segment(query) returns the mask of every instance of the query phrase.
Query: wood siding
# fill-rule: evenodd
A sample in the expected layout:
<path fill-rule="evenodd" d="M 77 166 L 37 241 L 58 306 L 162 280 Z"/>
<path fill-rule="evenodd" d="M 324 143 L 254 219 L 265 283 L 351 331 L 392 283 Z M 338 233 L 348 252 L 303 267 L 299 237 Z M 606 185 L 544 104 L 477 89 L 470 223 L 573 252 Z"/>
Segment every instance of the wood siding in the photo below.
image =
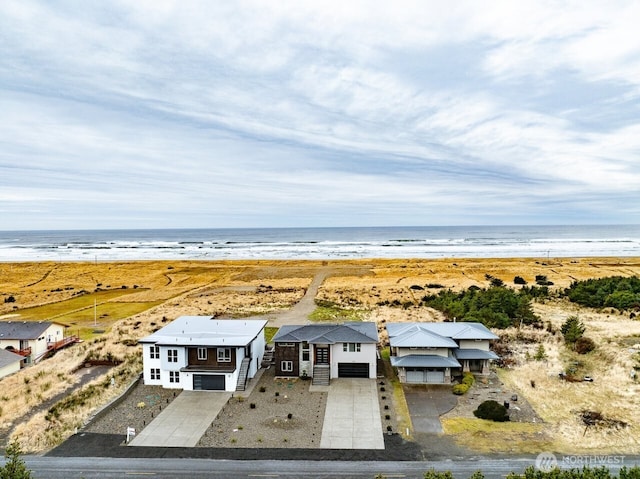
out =
<path fill-rule="evenodd" d="M 231 362 L 218 362 L 218 353 L 217 348 L 213 348 L 211 347 L 207 348 L 207 360 L 198 360 L 198 347 L 190 347 L 188 350 L 187 366 L 190 367 L 200 368 L 215 370 L 225 370 L 232 371 L 236 369 L 236 348 L 228 348 L 231 352 Z"/>
<path fill-rule="evenodd" d="M 299 366 L 299 359 L 300 355 L 299 351 L 300 343 L 295 343 L 291 346 L 281 346 L 278 342 L 275 345 L 274 359 L 275 357 L 276 376 L 294 377 L 298 377 L 300 373 Z M 289 372 L 290 371 L 282 372 L 282 361 L 292 361 L 293 365 L 293 371 Z"/>

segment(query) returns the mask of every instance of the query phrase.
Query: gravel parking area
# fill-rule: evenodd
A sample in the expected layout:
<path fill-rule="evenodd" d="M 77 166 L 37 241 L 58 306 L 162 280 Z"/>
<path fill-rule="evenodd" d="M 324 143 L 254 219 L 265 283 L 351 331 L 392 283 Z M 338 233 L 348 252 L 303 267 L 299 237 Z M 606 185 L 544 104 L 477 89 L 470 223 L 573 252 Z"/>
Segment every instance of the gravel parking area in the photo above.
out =
<path fill-rule="evenodd" d="M 159 386 L 152 386 L 144 385 L 141 379 L 130 390 L 128 394 L 121 397 L 98 413 L 82 430 L 88 432 L 106 434 L 119 434 L 126 435 L 127 427 L 134 427 L 138 433 L 155 418 L 181 391 L 177 390 L 164 389 Z"/>
<path fill-rule="evenodd" d="M 509 415 L 510 421 L 519 422 L 542 423 L 542 419 L 525 399 L 514 391 L 508 390 L 495 373 L 496 372 L 492 372 L 487 378 L 478 380 L 468 392 L 467 394 L 458 397 L 458 402 L 456 407 L 441 417 L 466 417 L 471 418 L 475 417 L 473 413 L 481 403 L 487 400 L 494 400 L 500 403 L 504 403 L 509 405 Z"/>
<path fill-rule="evenodd" d="M 327 392 L 309 392 L 310 380 L 274 378 L 274 368 L 265 370 L 249 395 L 232 397 L 205 433 L 198 444 L 199 447 L 268 448 L 319 448 L 327 396 Z"/>

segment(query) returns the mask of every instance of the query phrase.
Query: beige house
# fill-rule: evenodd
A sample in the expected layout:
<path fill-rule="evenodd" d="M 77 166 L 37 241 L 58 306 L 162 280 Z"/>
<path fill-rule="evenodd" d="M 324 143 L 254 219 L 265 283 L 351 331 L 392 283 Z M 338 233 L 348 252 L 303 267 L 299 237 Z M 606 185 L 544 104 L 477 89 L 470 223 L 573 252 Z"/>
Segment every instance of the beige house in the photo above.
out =
<path fill-rule="evenodd" d="M 454 376 L 467 372 L 483 375 L 489 374 L 489 362 L 499 358 L 490 348 L 490 341 L 499 338 L 481 323 L 467 322 L 447 323 L 387 323 L 386 327 L 389 337 L 391 356 L 391 363 L 397 370 L 400 381 L 408 383 L 451 383 Z"/>
<path fill-rule="evenodd" d="M 18 354 L 24 358 L 26 364 L 35 363 L 42 359 L 51 349 L 58 349 L 60 344 L 64 343 L 66 325 L 57 322 L 35 321 L 0 321 L 0 348 Z"/>

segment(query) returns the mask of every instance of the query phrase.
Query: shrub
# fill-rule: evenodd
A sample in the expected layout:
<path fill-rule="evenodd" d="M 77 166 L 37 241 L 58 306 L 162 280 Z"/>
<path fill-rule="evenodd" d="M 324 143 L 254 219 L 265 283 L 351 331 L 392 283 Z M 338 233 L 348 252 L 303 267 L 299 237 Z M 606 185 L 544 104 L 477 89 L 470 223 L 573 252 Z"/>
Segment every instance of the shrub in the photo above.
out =
<path fill-rule="evenodd" d="M 462 380 L 462 384 L 466 384 L 469 388 L 475 383 L 475 379 L 474 375 L 470 372 L 464 372 Z"/>
<path fill-rule="evenodd" d="M 452 389 L 453 394 L 458 395 L 463 395 L 470 389 L 470 385 L 464 383 L 460 383 L 453 386 Z"/>
<path fill-rule="evenodd" d="M 527 281 L 523 278 L 520 276 L 515 276 L 513 281 L 515 285 L 516 284 L 521 285 L 526 285 L 527 283 Z"/>
<path fill-rule="evenodd" d="M 11 295 L 4 299 L 4 302 L 7 303 L 12 303 L 16 302 L 16 301 L 15 297 Z"/>
<path fill-rule="evenodd" d="M 481 419 L 492 420 L 492 421 L 501 422 L 509 421 L 508 413 L 506 407 L 494 400 L 487 400 L 480 404 L 476 410 L 473 413 L 475 416 Z"/>
<path fill-rule="evenodd" d="M 575 350 L 578 354 L 586 354 L 592 351 L 596 348 L 596 344 L 591 338 L 583 336 L 576 341 L 574 346 Z"/>
<path fill-rule="evenodd" d="M 16 440 L 14 440 L 7 445 L 5 455 L 6 462 L 5 462 L 4 466 L 0 466 L 0 478 L 23 479 L 29 479 L 33 477 L 31 471 L 27 468 L 25 463 L 21 456 L 22 452 L 20 445 Z"/>

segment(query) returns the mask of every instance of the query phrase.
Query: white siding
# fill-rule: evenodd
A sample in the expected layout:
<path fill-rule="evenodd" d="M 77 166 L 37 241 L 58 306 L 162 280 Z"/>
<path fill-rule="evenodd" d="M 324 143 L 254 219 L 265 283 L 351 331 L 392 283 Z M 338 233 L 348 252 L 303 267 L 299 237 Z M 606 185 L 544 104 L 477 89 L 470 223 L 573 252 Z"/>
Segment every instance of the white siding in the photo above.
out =
<path fill-rule="evenodd" d="M 162 385 L 161 379 L 153 380 L 151 378 L 151 369 L 161 369 L 161 360 L 158 358 L 151 358 L 151 349 L 156 345 L 147 344 L 143 344 L 143 376 L 144 384 L 151 385 Z"/>
<path fill-rule="evenodd" d="M 12 374 L 20 370 L 20 360 L 17 360 L 17 361 L 0 368 L 0 378 L 4 377 L 10 374 Z"/>
<path fill-rule="evenodd" d="M 330 356 L 331 368 L 331 378 L 338 378 L 338 363 L 369 363 L 369 370 L 370 378 L 376 378 L 377 348 L 375 343 L 361 343 L 361 352 L 343 352 L 343 343 L 338 343 L 331 346 Z"/>
<path fill-rule="evenodd" d="M 489 349 L 489 340 L 460 340 L 459 345 L 460 349 L 478 349 L 488 351 Z"/>

